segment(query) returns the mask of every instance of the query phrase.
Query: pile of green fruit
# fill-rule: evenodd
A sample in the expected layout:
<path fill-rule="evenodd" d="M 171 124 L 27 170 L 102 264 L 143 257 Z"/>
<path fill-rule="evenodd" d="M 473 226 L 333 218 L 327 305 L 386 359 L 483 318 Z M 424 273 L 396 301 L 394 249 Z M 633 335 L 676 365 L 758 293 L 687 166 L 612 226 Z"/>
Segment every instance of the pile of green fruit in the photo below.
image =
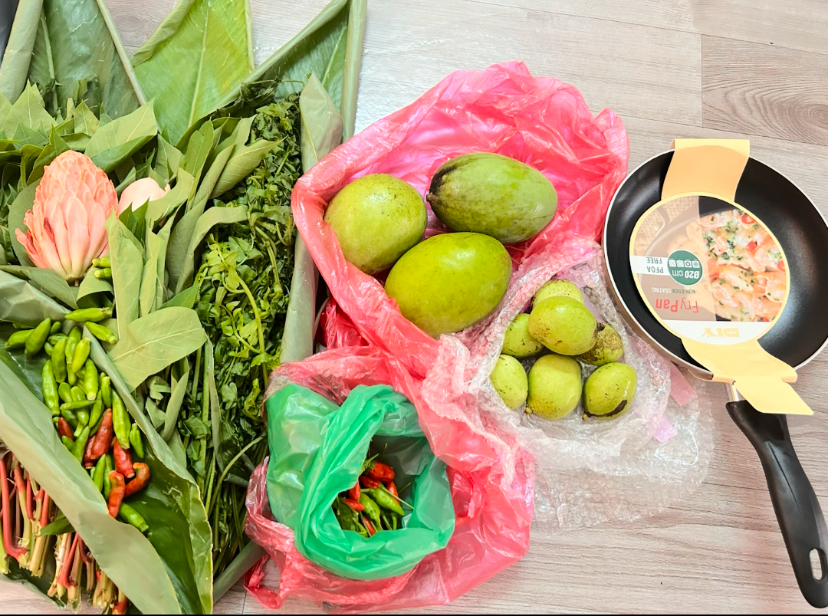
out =
<path fill-rule="evenodd" d="M 560 419 L 574 411 L 583 397 L 584 416 L 607 420 L 619 417 L 629 410 L 636 391 L 637 377 L 633 368 L 617 361 L 624 355 L 623 341 L 617 331 L 610 325 L 598 322 L 583 302 L 583 297 L 577 286 L 567 280 L 553 280 L 546 283 L 534 296 L 530 313 L 519 314 L 506 329 L 502 352 L 491 375 L 492 384 L 510 410 L 518 410 L 526 403 L 526 411 L 547 419 Z M 580 363 L 599 367 L 583 383 Z M 520 361 L 537 357 L 527 375 Z"/>
<path fill-rule="evenodd" d="M 395 300 L 404 316 L 433 337 L 465 329 L 490 315 L 506 293 L 512 272 L 511 258 L 503 245 L 527 240 L 541 231 L 553 219 L 557 206 L 557 194 L 551 182 L 537 170 L 511 158 L 491 153 L 472 153 L 451 159 L 440 167 L 432 178 L 426 198 L 435 214 L 451 232 L 423 239 L 428 213 L 423 199 L 415 188 L 400 179 L 384 174 L 368 175 L 351 182 L 332 199 L 323 218 L 331 225 L 346 259 L 365 273 L 373 276 L 390 268 L 385 285 L 386 294 Z"/>

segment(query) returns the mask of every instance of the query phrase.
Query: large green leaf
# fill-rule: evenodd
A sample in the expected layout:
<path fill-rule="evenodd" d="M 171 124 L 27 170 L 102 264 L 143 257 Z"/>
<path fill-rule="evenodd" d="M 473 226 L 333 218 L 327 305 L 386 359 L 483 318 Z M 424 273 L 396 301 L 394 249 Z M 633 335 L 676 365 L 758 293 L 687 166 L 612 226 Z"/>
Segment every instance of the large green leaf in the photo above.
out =
<path fill-rule="evenodd" d="M 172 143 L 177 143 L 186 130 L 196 121 L 217 108 L 221 100 L 249 74 L 253 67 L 249 9 L 247 0 L 179 0 L 173 10 L 145 44 L 136 52 L 132 59 L 135 72 L 146 96 L 156 98 L 159 125 L 166 139 Z"/>
<path fill-rule="evenodd" d="M 131 155 L 137 151 L 157 134 L 158 129 L 154 112 L 154 100 L 129 114 L 116 119 L 97 130 L 91 138 L 85 150 L 85 154 L 99 167 L 108 173 Z"/>
<path fill-rule="evenodd" d="M 54 113 L 60 108 L 65 112 L 66 100 L 73 96 L 78 86 L 89 107 L 98 110 L 102 106 L 110 117 L 119 117 L 131 112 L 145 101 L 103 0 L 22 0 L 0 71 L 0 91 L 13 101 L 21 94 L 28 80 L 34 82 L 46 95 L 47 110 Z"/>
<path fill-rule="evenodd" d="M 279 93 L 299 91 L 310 74 L 316 74 L 343 116 L 343 138 L 347 140 L 353 133 L 356 109 L 356 100 L 367 0 L 333 0 L 320 14 L 292 39 L 263 63 L 244 82 L 249 83 L 270 80 L 283 80 Z M 239 89 L 234 89 L 221 102 L 221 107 L 231 103 L 239 96 Z M 286 80 L 294 80 L 300 83 L 291 83 Z"/>

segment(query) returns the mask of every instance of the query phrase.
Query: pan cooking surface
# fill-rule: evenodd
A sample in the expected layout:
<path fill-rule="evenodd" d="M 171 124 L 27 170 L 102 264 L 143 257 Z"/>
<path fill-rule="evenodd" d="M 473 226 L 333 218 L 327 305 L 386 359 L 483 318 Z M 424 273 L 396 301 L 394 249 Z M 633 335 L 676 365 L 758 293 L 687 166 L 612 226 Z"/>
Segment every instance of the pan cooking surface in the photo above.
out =
<path fill-rule="evenodd" d="M 805 363 L 822 348 L 828 338 L 828 226 L 808 198 L 789 179 L 752 157 L 748 162 L 737 189 L 734 201 L 756 215 L 775 235 L 787 257 L 791 279 L 789 298 L 774 326 L 760 339 L 760 343 L 768 352 L 795 367 Z M 700 367 L 685 351 L 679 338 L 667 331 L 653 316 L 641 298 L 635 284 L 629 262 L 629 244 L 634 225 L 648 209 L 660 201 L 663 183 L 673 154 L 671 150 L 644 163 L 627 178 L 617 192 L 608 215 L 604 240 L 608 270 L 620 297 L 632 316 L 651 337 L 677 359 L 694 366 Z"/>

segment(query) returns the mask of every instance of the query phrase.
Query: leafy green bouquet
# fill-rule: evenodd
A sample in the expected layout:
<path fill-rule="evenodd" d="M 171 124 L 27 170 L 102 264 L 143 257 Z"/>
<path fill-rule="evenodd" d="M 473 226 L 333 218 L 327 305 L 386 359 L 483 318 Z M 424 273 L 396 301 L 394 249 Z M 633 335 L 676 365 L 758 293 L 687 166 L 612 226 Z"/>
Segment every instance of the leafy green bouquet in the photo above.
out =
<path fill-rule="evenodd" d="M 244 535 L 246 483 L 265 451 L 260 399 L 270 371 L 283 360 L 300 359 L 311 352 L 316 272 L 293 227 L 289 195 L 300 173 L 351 133 L 365 1 L 335 0 L 306 28 L 253 72 L 246 1 L 181 0 L 129 65 L 104 5 L 93 0 L 22 0 L 0 70 L 0 343 L 30 337 L 48 318 L 55 344 L 72 331 L 82 331 L 92 371 L 107 378 L 134 425 L 151 478 L 145 489 L 128 497 L 128 504 L 147 522 L 144 532 L 111 516 L 92 470 L 88 473 L 55 429 L 64 411 L 95 403 L 71 399 L 56 408 L 45 374 L 55 347 L 46 339 L 35 354 L 13 343 L 0 350 L 0 437 L 25 473 L 57 506 L 51 517 L 61 520 L 55 545 L 65 545 L 67 533 L 77 533 L 83 563 L 90 559 L 140 611 L 204 613 L 260 554 Z M 85 228 L 63 247 L 44 205 L 45 196 L 71 188 L 71 172 L 61 177 L 53 162 L 74 152 L 84 154 L 108 179 L 119 203 L 99 226 L 90 210 Z M 50 583 L 43 571 L 58 576 L 61 562 L 48 559 L 41 572 L 6 553 L 7 576 L 49 595 Z M 85 268 L 55 257 L 88 245 Z M 60 581 L 82 585 L 82 573 Z M 24 548 L 31 549 L 38 542 L 32 531 Z M 91 309 L 102 318 L 84 322 Z"/>

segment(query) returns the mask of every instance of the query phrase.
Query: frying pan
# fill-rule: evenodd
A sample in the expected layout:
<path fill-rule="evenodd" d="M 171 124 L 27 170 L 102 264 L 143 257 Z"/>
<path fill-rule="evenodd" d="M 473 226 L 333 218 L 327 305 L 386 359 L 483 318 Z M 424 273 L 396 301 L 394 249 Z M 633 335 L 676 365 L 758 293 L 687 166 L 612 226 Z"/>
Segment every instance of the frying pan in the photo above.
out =
<path fill-rule="evenodd" d="M 765 350 L 795 368 L 802 367 L 821 351 L 828 341 L 828 229 L 823 217 L 806 195 L 786 177 L 754 158 L 749 158 L 733 200 L 754 214 L 770 229 L 789 258 L 790 284 L 788 301 L 773 326 L 758 342 Z M 793 448 L 785 414 L 760 414 L 730 385 L 727 411 L 754 447 L 762 464 L 774 508 L 800 590 L 807 601 L 815 607 L 828 607 L 828 531 L 818 500 Z M 713 376 L 686 352 L 680 339 L 665 328 L 652 314 L 638 292 L 630 265 L 630 241 L 634 226 L 642 215 L 661 200 L 662 188 L 674 151 L 666 151 L 644 162 L 626 178 L 612 200 L 606 218 L 603 242 L 605 262 L 614 298 L 632 327 L 676 364 L 686 367 L 696 377 L 708 380 Z M 811 567 L 811 551 L 816 552 L 820 567 Z"/>

